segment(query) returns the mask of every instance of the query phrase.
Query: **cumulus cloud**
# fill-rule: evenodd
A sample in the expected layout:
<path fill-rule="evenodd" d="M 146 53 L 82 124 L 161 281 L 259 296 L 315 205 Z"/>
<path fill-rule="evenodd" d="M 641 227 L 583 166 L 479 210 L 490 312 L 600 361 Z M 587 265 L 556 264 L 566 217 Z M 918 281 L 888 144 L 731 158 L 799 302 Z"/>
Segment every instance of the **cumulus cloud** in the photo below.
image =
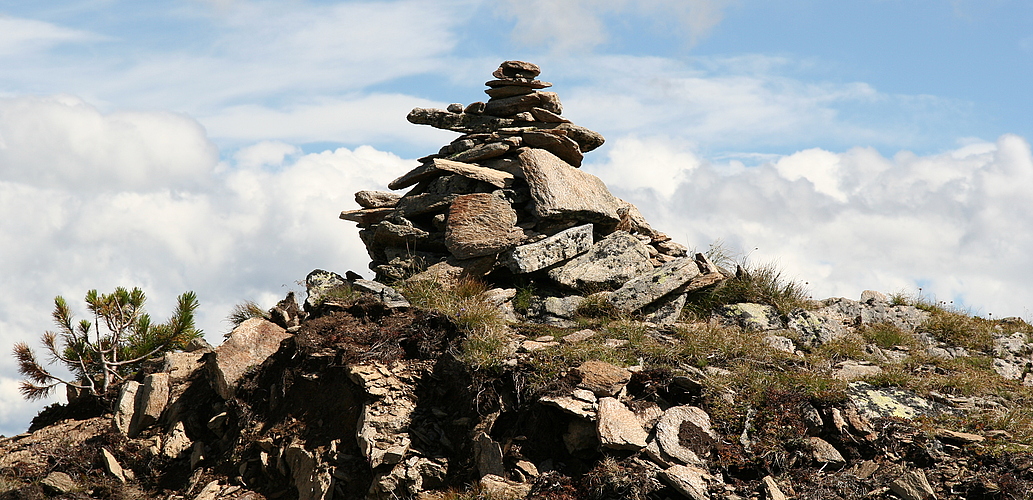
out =
<path fill-rule="evenodd" d="M 172 312 L 176 296 L 186 290 L 196 291 L 200 300 L 199 322 L 211 342 L 218 342 L 227 326 L 223 320 L 236 302 L 251 298 L 269 308 L 291 290 L 304 292 L 298 281 L 314 268 L 366 272 L 367 257 L 353 226 L 336 218 L 341 210 L 354 208 L 354 191 L 380 188 L 416 163 L 367 146 L 304 155 L 296 146 L 271 140 L 239 149 L 229 159 L 219 162 L 202 128 L 192 119 L 166 113 L 102 113 L 86 104 L 63 98 L 6 100 L 0 108 L 4 147 L 0 152 L 0 213 L 6 214 L 0 225 L 0 290 L 0 337 L 6 353 L 16 340 L 36 344 L 40 333 L 52 328 L 49 317 L 55 295 L 63 295 L 83 315 L 82 298 L 87 289 L 110 290 L 117 286 L 139 286 L 148 293 L 150 313 L 160 318 Z M 29 418 L 40 405 L 23 402 L 17 392 L 13 357 L 0 352 L 0 434 L 23 432 Z M 44 135 L 11 133 L 25 128 L 49 132 Z"/>
<path fill-rule="evenodd" d="M 190 186 L 212 169 L 217 162 L 217 149 L 207 138 L 204 130 L 194 119 L 171 113 L 148 113 L 122 112 L 103 114 L 96 108 L 73 96 L 62 95 L 50 97 L 25 97 L 0 100 L 0 175 L 4 180 L 39 186 L 72 188 L 104 191 L 127 189 L 177 188 Z"/>
<path fill-rule="evenodd" d="M 606 28 L 606 17 L 613 15 L 639 17 L 662 27 L 667 31 L 681 35 L 690 46 L 707 35 L 722 19 L 727 0 L 639 0 L 634 2 L 626 0 L 572 0 L 562 1 L 540 0 L 507 0 L 498 4 L 501 13 L 515 20 L 516 24 L 511 36 L 517 43 L 525 45 L 546 45 L 556 52 L 588 50 L 607 42 L 610 36 Z"/>
<path fill-rule="evenodd" d="M 903 151 L 888 159 L 871 148 L 854 148 L 840 153 L 817 149 L 804 150 L 754 167 L 702 161 L 689 150 L 659 139 L 617 138 L 606 161 L 584 167 L 599 174 L 616 194 L 637 203 L 654 225 L 689 245 L 702 249 L 718 239 L 756 260 L 776 260 L 801 281 L 808 281 L 816 297 L 843 296 L 856 298 L 862 289 L 914 292 L 921 286 L 926 297 L 966 304 L 981 314 L 1029 316 L 1033 291 L 1025 277 L 1033 272 L 1033 259 L 1026 250 L 1033 244 L 1033 209 L 1022 200 L 1033 181 L 1033 157 L 1026 139 L 1006 134 L 995 142 L 971 144 L 940 154 L 922 156 Z M 673 187 L 660 184 L 643 188 L 643 183 L 627 182 L 640 174 L 647 178 L 670 178 L 673 171 L 680 182 Z"/>

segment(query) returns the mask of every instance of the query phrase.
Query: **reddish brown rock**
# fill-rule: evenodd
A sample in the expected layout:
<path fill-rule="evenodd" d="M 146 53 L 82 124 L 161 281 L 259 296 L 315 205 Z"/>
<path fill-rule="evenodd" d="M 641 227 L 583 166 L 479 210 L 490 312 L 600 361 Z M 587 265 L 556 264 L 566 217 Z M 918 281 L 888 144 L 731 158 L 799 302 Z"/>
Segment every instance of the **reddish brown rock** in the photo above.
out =
<path fill-rule="evenodd" d="M 455 199 L 449 209 L 445 239 L 445 244 L 451 254 L 458 259 L 467 259 L 500 253 L 513 247 L 523 238 L 523 231 L 516 227 L 517 215 L 507 201 L 488 193 L 476 193 L 459 196 Z"/>
<path fill-rule="evenodd" d="M 613 228 L 620 220 L 618 213 L 619 203 L 599 178 L 575 168 L 555 155 L 543 149 L 526 149 L 519 154 L 518 158 L 532 197 L 532 211 L 539 219 L 556 219 L 568 221 L 591 222 L 601 225 L 604 231 L 607 226 Z"/>

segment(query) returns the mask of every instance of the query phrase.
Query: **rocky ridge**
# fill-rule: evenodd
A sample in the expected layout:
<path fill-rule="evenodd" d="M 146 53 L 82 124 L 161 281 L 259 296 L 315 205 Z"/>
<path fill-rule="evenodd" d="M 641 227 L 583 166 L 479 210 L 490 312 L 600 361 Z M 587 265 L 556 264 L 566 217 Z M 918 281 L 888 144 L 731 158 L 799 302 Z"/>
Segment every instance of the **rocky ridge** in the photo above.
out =
<path fill-rule="evenodd" d="M 916 299 L 865 291 L 858 300 L 835 298 L 788 307 L 766 295 L 727 295 L 727 291 L 763 279 L 757 269 L 726 270 L 652 229 L 635 207 L 612 196 L 600 180 L 578 169 L 583 154 L 602 144 L 602 137 L 563 118 L 560 102 L 533 64 L 508 60 L 492 75 L 487 102 L 411 112 L 409 120 L 464 134 L 389 186 L 409 193 L 366 191 L 355 194 L 362 209 L 341 214 L 358 225 L 378 279 L 318 270 L 305 277 L 306 298 L 300 305 L 292 293 L 270 310 L 238 324 L 219 346 L 169 353 L 101 399 L 69 393 L 69 403 L 42 411 L 28 433 L 0 439 L 0 498 L 301 499 L 622 499 L 1027 498 L 1033 482 L 1033 342 L 1033 327 L 1020 319 L 981 320 Z"/>

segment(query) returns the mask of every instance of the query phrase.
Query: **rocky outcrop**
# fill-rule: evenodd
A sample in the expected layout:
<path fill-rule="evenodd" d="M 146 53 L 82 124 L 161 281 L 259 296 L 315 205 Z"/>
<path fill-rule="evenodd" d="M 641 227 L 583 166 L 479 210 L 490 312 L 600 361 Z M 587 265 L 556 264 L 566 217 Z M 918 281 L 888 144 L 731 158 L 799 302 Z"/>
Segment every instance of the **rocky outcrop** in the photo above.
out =
<path fill-rule="evenodd" d="M 285 330 L 270 322 L 259 318 L 253 318 L 242 323 L 231 333 L 223 344 L 216 348 L 206 364 L 210 380 L 215 391 L 224 399 L 230 399 L 234 396 L 239 379 L 251 368 L 260 364 L 279 349 L 280 342 L 290 336 Z"/>

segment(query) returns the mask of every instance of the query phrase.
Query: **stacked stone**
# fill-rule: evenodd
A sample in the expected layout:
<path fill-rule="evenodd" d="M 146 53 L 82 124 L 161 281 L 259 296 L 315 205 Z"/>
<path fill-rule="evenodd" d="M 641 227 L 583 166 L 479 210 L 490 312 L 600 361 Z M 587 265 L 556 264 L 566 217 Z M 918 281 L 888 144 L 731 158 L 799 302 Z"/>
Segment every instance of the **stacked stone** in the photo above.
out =
<path fill-rule="evenodd" d="M 403 195 L 379 191 L 360 191 L 355 200 L 363 209 L 342 212 L 341 219 L 357 222 L 379 281 L 413 277 L 449 280 L 465 276 L 480 277 L 492 273 L 537 273 L 566 288 L 582 291 L 614 290 L 630 280 L 686 256 L 686 248 L 651 228 L 634 205 L 614 197 L 600 179 L 579 169 L 584 154 L 599 147 L 605 141 L 599 133 L 574 124 L 562 116 L 562 106 L 556 93 L 541 90 L 552 85 L 538 79 L 540 67 L 523 61 L 504 61 L 492 75 L 496 78 L 487 82 L 488 102 L 449 105 L 446 110 L 416 108 L 408 114 L 408 121 L 463 134 L 434 154 L 421 158 L 419 166 L 388 184 L 391 190 L 410 189 Z"/>

